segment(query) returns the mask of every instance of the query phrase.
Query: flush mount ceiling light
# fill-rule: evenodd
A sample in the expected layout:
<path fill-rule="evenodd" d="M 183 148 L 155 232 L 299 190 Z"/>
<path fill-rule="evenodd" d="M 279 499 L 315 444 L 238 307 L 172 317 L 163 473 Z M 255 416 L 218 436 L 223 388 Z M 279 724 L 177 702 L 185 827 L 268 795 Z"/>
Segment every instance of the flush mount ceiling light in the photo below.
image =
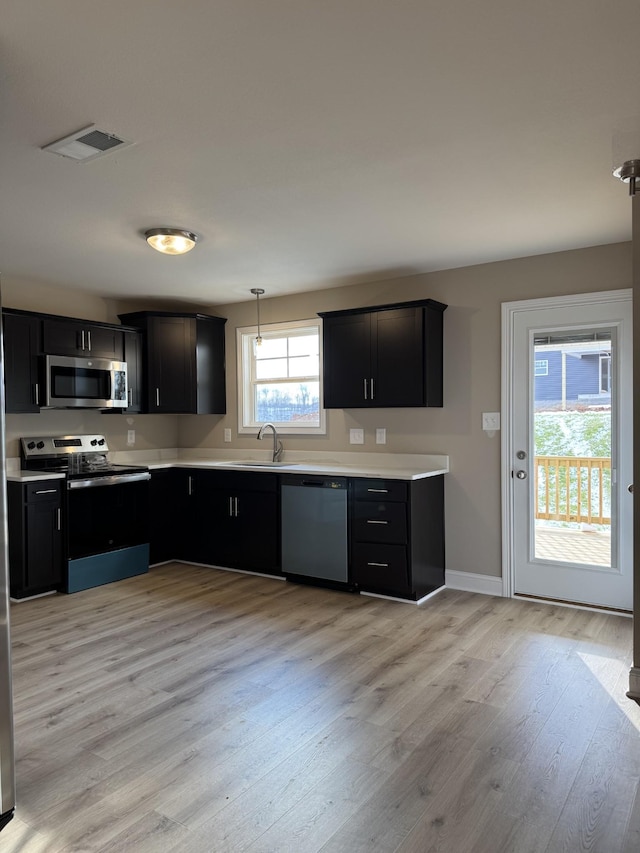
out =
<path fill-rule="evenodd" d="M 262 343 L 262 339 L 260 327 L 260 303 L 259 305 L 260 296 L 264 294 L 265 290 L 261 288 L 252 288 L 250 292 L 256 296 L 257 320 L 257 335 L 255 341 L 256 346 L 260 346 Z"/>
<path fill-rule="evenodd" d="M 195 233 L 185 230 L 170 228 L 154 228 L 146 231 L 144 235 L 148 244 L 157 251 L 165 254 L 174 255 L 180 255 L 190 251 L 197 243 L 198 237 Z"/>

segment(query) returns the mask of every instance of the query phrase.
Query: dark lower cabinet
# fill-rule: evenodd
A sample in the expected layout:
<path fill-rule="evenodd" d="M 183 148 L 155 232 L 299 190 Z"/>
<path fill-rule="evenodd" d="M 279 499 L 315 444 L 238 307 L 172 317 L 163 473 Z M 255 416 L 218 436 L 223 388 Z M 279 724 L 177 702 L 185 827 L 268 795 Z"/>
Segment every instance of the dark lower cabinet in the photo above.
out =
<path fill-rule="evenodd" d="M 270 574 L 280 574 L 280 524 L 278 479 L 275 474 L 178 468 L 152 471 L 151 485 L 151 564 L 165 562 L 172 559 Z"/>
<path fill-rule="evenodd" d="M 196 532 L 194 538 L 196 553 L 194 557 L 196 562 L 270 574 L 279 574 L 279 504 L 278 479 L 275 474 L 244 472 L 198 471 L 192 489 L 195 502 L 193 519 Z"/>
<path fill-rule="evenodd" d="M 444 476 L 440 475 L 411 481 L 385 480 L 355 478 L 350 481 L 351 489 L 350 523 L 352 581 L 361 590 L 416 600 L 444 585 Z"/>
<path fill-rule="evenodd" d="M 63 578 L 63 533 L 62 480 L 44 480 L 25 483 L 7 482 L 9 542 L 10 594 L 13 598 L 22 598 L 59 589 Z"/>

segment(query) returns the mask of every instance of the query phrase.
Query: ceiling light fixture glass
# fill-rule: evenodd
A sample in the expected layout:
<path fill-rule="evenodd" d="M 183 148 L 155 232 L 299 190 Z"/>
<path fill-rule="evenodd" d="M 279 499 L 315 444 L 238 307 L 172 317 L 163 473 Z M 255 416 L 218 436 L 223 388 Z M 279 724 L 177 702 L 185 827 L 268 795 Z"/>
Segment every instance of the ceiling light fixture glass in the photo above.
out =
<path fill-rule="evenodd" d="M 620 166 L 613 171 L 613 175 L 620 180 L 629 184 L 629 195 L 634 196 L 636 192 L 636 183 L 640 178 L 640 159 L 631 159 L 626 161 Z"/>
<path fill-rule="evenodd" d="M 170 228 L 154 228 L 146 231 L 144 235 L 147 242 L 151 247 L 159 252 L 170 255 L 180 255 L 190 251 L 197 243 L 198 237 L 195 233 L 185 230 Z"/>
<path fill-rule="evenodd" d="M 262 340 L 260 324 L 260 296 L 264 294 L 265 290 L 261 288 L 252 288 L 250 292 L 256 296 L 257 320 L 257 335 L 255 341 L 256 346 L 260 346 L 262 344 Z"/>

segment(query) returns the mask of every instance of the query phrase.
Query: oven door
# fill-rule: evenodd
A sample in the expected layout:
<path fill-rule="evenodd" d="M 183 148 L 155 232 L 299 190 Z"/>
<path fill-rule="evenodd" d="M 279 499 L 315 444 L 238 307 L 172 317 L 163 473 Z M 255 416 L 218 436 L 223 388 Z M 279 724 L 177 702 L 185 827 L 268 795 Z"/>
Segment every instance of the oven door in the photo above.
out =
<path fill-rule="evenodd" d="M 125 408 L 127 404 L 127 363 L 96 358 L 83 358 L 46 355 L 46 393 L 45 406 L 53 408 Z"/>
<path fill-rule="evenodd" d="M 74 481 L 69 481 L 67 494 L 68 544 L 68 558 L 71 560 L 149 543 L 149 479 L 134 480 L 114 477 L 95 477 L 87 487 L 73 487 Z"/>

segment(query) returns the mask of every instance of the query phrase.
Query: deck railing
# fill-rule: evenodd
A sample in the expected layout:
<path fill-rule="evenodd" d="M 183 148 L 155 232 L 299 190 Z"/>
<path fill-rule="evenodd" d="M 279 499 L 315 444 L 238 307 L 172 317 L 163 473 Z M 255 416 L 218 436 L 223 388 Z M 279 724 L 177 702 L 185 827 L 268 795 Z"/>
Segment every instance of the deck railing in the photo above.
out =
<path fill-rule="evenodd" d="M 611 524 L 611 459 L 602 457 L 589 458 L 558 456 L 535 456 L 535 494 L 537 495 L 536 518 L 549 520 L 595 524 Z"/>

